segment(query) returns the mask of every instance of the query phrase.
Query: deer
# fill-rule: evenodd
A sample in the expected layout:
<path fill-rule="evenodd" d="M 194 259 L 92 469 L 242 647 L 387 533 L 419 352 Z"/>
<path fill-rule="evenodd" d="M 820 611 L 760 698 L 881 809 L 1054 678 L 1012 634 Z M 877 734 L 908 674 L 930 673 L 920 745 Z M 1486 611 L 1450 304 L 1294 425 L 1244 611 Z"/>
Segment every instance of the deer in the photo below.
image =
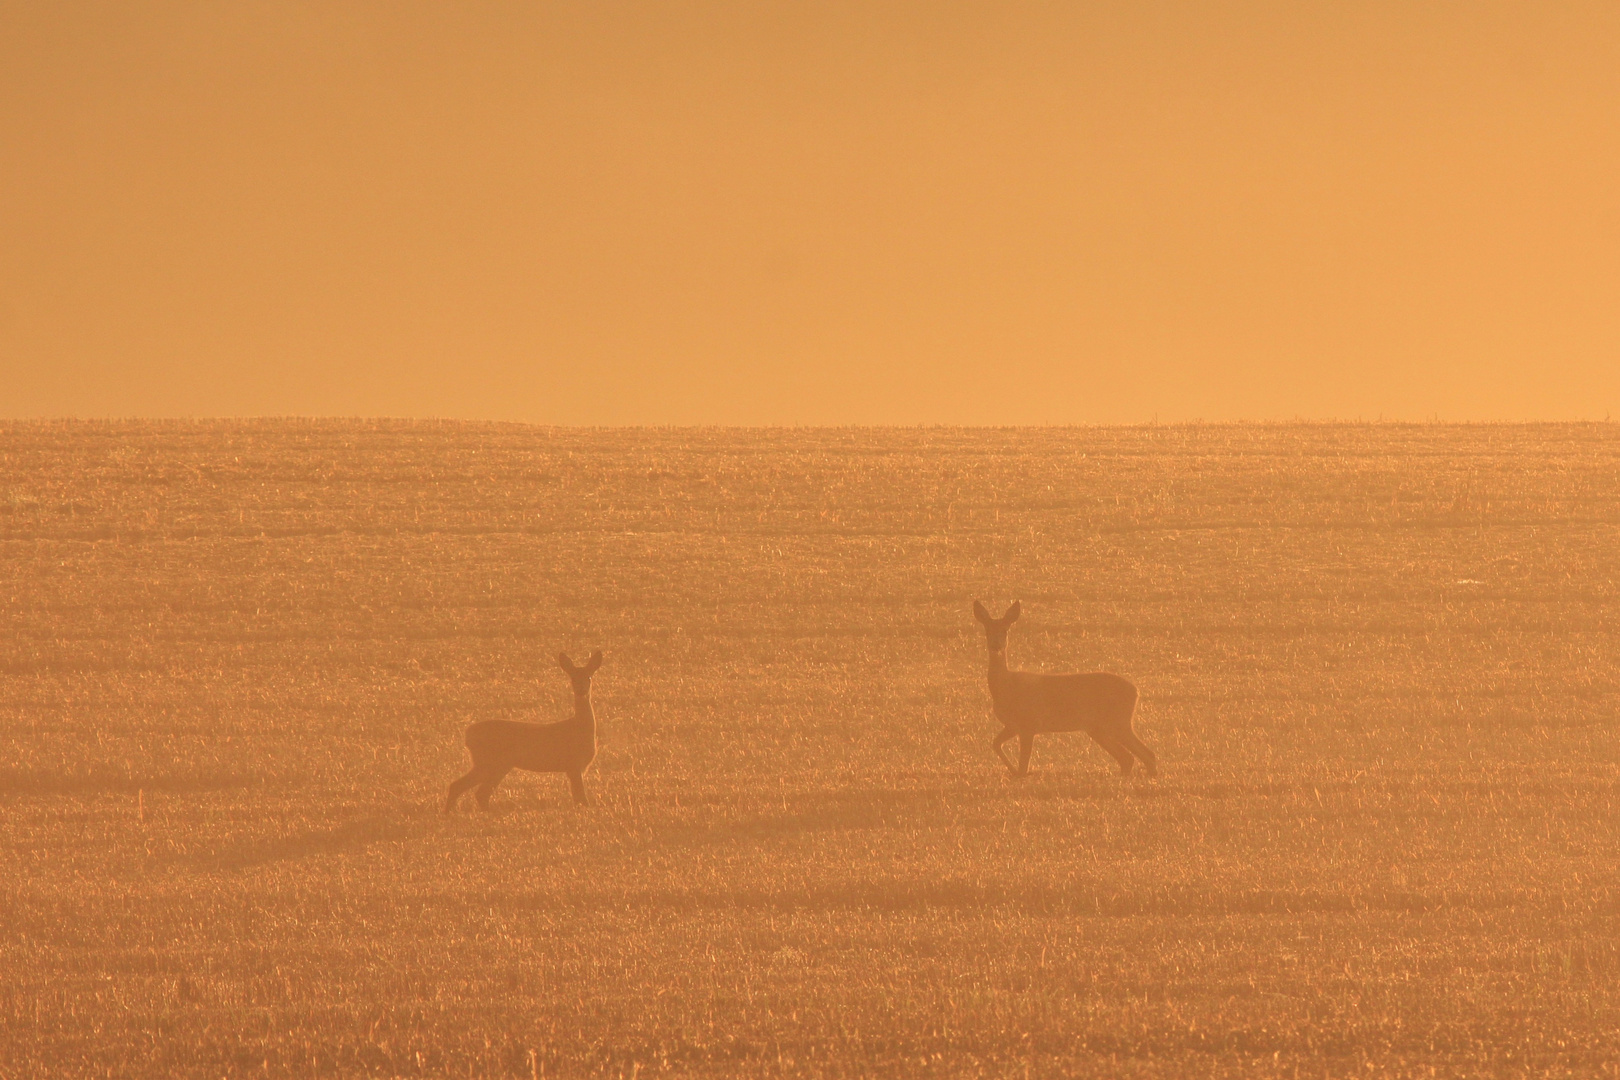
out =
<path fill-rule="evenodd" d="M 1129 775 L 1139 759 L 1150 777 L 1157 776 L 1156 755 L 1136 737 L 1130 725 L 1138 698 L 1137 688 L 1125 678 L 1107 672 L 1051 674 L 1009 670 L 1007 660 L 1007 634 L 1022 612 L 1020 602 L 1015 601 L 1000 618 L 993 618 L 981 602 L 974 601 L 974 615 L 985 629 L 989 659 L 988 682 L 995 716 L 1004 726 L 992 743 L 996 753 L 1012 777 L 1027 777 L 1035 734 L 1085 731 L 1118 761 L 1122 775 Z M 1020 759 L 1016 768 L 1003 750 L 1003 745 L 1016 735 L 1020 741 Z"/>
<path fill-rule="evenodd" d="M 547 724 L 502 720 L 485 720 L 468 726 L 464 740 L 474 762 L 471 771 L 449 784 L 444 814 L 452 813 L 463 792 L 475 786 L 478 806 L 487 811 L 490 797 L 509 771 L 516 769 L 538 772 L 566 772 L 576 804 L 589 804 L 582 775 L 597 753 L 595 717 L 590 698 L 592 678 L 603 662 L 603 653 L 598 649 L 583 666 L 576 666 L 564 652 L 559 654 L 558 663 L 571 681 L 574 698 L 574 716 L 568 720 Z"/>

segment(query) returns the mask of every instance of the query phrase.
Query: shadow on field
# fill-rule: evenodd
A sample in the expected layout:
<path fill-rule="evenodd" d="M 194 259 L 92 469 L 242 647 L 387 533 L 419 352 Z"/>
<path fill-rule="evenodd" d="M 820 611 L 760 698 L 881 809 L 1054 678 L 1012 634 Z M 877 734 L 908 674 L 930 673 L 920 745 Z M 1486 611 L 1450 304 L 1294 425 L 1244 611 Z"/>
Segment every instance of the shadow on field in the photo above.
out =
<path fill-rule="evenodd" d="M 68 772 L 0 766 L 0 795 L 22 794 L 33 795 L 135 794 L 140 791 L 156 793 L 206 793 L 243 788 L 262 783 L 258 778 L 230 773 L 190 775 L 146 775 L 100 770 Z"/>
<path fill-rule="evenodd" d="M 1055 776 L 1043 783 L 1002 784 L 999 779 L 982 785 L 968 782 L 907 788 L 872 788 L 792 793 L 778 800 L 755 793 L 710 798 L 693 803 L 716 816 L 710 820 L 666 826 L 658 831 L 656 844 L 708 845 L 717 841 L 746 840 L 821 832 L 887 828 L 937 819 L 941 812 L 964 824 L 983 814 L 1001 814 L 1009 803 L 1116 803 L 1125 799 L 1155 796 L 1157 792 L 1112 780 L 1079 780 L 1066 776 Z"/>
<path fill-rule="evenodd" d="M 1120 889 L 1097 885 L 1064 886 L 1043 882 L 984 882 L 946 879 L 926 882 L 914 880 L 852 881 L 796 888 L 589 890 L 580 894 L 535 890 L 495 897 L 480 893 L 477 903 L 485 906 L 492 900 L 516 909 L 636 910 L 650 912 L 743 911 L 789 914 L 864 911 L 876 913 L 1018 911 L 1021 915 L 1117 918 L 1154 917 L 1178 918 L 1197 917 L 1398 914 L 1423 914 L 1451 911 L 1545 914 L 1567 910 L 1566 897 L 1533 888 L 1434 892 L 1382 889 Z M 1597 913 L 1607 917 L 1620 910 L 1611 902 Z M 440 898 L 437 902 L 462 904 L 468 901 Z"/>
<path fill-rule="evenodd" d="M 217 852 L 198 855 L 188 860 L 194 865 L 210 869 L 241 870 L 273 863 L 359 850 L 377 843 L 406 841 L 425 835 L 437 821 L 428 819 L 415 820 L 395 815 L 372 815 L 329 828 L 315 829 L 296 834 L 245 843 Z"/>

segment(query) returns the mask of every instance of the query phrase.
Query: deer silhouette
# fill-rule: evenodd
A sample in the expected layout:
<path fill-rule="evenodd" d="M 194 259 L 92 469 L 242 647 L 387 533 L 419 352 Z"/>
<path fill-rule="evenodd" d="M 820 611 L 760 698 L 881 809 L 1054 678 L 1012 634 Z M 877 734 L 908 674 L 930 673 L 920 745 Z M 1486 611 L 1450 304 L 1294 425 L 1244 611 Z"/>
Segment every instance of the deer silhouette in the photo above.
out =
<path fill-rule="evenodd" d="M 576 803 L 587 804 L 589 800 L 581 777 L 597 753 L 595 717 L 590 698 L 592 678 L 603 662 L 603 654 L 598 649 L 583 666 L 576 666 L 566 654 L 559 654 L 558 662 L 573 684 L 574 716 L 561 722 L 542 724 L 503 720 L 488 720 L 469 725 L 464 740 L 474 762 L 471 771 L 449 784 L 444 813 L 450 814 L 464 791 L 475 786 L 479 808 L 487 809 L 491 794 L 511 769 L 567 773 Z"/>
<path fill-rule="evenodd" d="M 999 619 L 992 617 L 982 603 L 974 601 L 974 615 L 985 628 L 989 658 L 988 680 L 995 716 L 1004 724 L 992 747 L 1013 777 L 1027 776 L 1034 737 L 1038 733 L 1085 731 L 1117 760 L 1122 774 L 1128 775 L 1139 758 L 1150 777 L 1157 774 L 1155 754 L 1134 735 L 1131 722 L 1139 692 L 1127 679 L 1110 673 L 1050 674 L 1009 670 L 1007 662 L 1007 633 L 1021 614 L 1021 604 L 1015 601 Z M 1020 741 L 1020 760 L 1016 768 L 1003 750 L 1003 744 L 1016 735 Z"/>

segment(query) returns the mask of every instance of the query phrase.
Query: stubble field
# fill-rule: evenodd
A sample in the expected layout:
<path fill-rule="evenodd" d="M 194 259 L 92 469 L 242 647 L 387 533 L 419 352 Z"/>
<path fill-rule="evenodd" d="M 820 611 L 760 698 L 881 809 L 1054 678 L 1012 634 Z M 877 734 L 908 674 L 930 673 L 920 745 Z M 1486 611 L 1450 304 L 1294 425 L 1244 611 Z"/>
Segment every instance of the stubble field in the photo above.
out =
<path fill-rule="evenodd" d="M 1304 1075 L 1612 1075 L 1620 1074 L 1620 427 L 1283 426 L 1044 430 L 587 431 L 463 424 L 269 421 L 0 425 L 0 1076 Z M 1142 689 L 1136 729 L 1161 758 L 1160 779 L 1124 778 L 1083 734 L 1039 737 L 1031 778 L 1011 780 L 996 762 L 975 600 L 1024 605 L 1010 642 L 1013 667 L 1124 673 Z M 487 813 L 439 814 L 445 785 L 467 767 L 460 731 L 476 718 L 563 719 L 571 705 L 555 653 L 608 653 L 594 686 L 602 743 L 581 810 L 561 777 L 512 774 Z"/>

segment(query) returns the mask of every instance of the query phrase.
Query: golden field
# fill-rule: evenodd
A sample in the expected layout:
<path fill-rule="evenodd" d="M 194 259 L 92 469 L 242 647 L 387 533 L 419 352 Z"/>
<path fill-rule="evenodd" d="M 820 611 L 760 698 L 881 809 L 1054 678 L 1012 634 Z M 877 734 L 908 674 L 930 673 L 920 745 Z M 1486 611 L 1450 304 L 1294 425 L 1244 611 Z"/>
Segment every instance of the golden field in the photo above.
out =
<path fill-rule="evenodd" d="M 0 1076 L 1306 1076 L 1620 1075 L 1620 427 L 1586 426 L 1239 426 L 992 430 L 565 430 L 479 424 L 286 421 L 0 425 Z M 1136 729 L 1160 757 L 1161 778 L 1124 777 L 1085 735 L 1040 736 L 1030 778 L 1012 781 L 996 761 L 976 599 L 1025 609 L 1010 641 L 1014 667 L 1117 671 L 1141 687 Z M 586 781 L 596 805 L 577 809 L 563 777 L 513 773 L 485 813 L 440 814 L 445 785 L 468 767 L 460 732 L 478 718 L 563 719 L 571 703 L 554 655 L 607 651 L 594 694 L 603 745 Z"/>

